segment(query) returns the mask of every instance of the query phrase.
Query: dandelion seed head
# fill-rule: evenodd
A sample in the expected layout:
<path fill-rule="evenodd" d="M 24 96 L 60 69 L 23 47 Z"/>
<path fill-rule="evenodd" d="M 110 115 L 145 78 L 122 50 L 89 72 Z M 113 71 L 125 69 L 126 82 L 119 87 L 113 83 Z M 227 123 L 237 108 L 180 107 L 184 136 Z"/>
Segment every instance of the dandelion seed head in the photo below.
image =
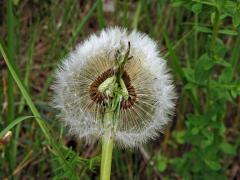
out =
<path fill-rule="evenodd" d="M 61 118 L 65 124 L 69 127 L 71 133 L 81 138 L 85 138 L 89 140 L 101 138 L 104 131 L 102 120 L 105 106 L 111 97 L 111 91 L 102 92 L 105 88 L 105 83 L 113 81 L 114 74 L 116 70 L 116 51 L 120 57 L 124 55 L 128 49 L 128 42 L 131 46 L 129 53 L 129 61 L 126 63 L 122 77 L 125 87 L 125 95 L 122 99 L 118 123 L 115 128 L 115 140 L 120 146 L 127 147 L 135 147 L 147 142 L 150 139 L 156 138 L 164 129 L 171 119 L 175 105 L 176 95 L 172 81 L 166 65 L 166 61 L 161 58 L 156 43 L 147 35 L 136 31 L 128 32 L 124 29 L 115 27 L 102 30 L 99 35 L 92 35 L 86 40 L 78 45 L 75 50 L 68 55 L 63 61 L 62 65 L 58 70 L 56 74 L 56 81 L 54 87 L 55 94 L 54 101 L 55 106 L 60 109 L 62 113 Z"/>

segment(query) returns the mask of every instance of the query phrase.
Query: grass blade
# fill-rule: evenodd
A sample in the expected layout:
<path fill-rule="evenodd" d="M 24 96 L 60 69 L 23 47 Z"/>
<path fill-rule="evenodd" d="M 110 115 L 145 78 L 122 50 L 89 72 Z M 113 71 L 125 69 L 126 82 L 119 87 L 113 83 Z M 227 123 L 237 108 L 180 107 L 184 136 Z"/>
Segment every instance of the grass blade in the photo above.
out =
<path fill-rule="evenodd" d="M 88 19 L 92 16 L 95 10 L 98 6 L 98 5 L 101 0 L 97 0 L 92 7 L 88 12 L 87 14 L 82 20 L 73 33 L 73 35 L 69 42 L 69 44 L 72 44 L 76 41 L 77 37 L 81 32 Z"/>
<path fill-rule="evenodd" d="M 163 30 L 163 36 L 166 43 L 167 47 L 169 51 L 169 55 L 172 60 L 172 67 L 174 71 L 175 71 L 177 75 L 180 79 L 184 79 L 185 78 L 184 75 L 182 68 L 180 64 L 180 62 L 177 56 L 174 51 L 173 46 L 170 42 L 170 41 L 167 35 L 165 30 Z"/>
<path fill-rule="evenodd" d="M 66 161 L 64 156 L 61 151 L 60 148 L 55 141 L 55 140 L 51 135 L 46 125 L 42 119 L 40 114 L 34 104 L 24 85 L 21 81 L 19 77 L 13 67 L 4 49 L 3 44 L 1 39 L 0 44 L 0 50 L 4 59 L 11 74 L 13 78 L 17 84 L 21 92 L 25 99 L 25 100 L 33 114 L 36 119 L 37 122 L 45 137 L 50 145 L 52 145 L 58 156 L 61 158 L 62 162 L 63 163 L 65 164 L 69 171 L 70 171 L 74 174 L 75 174 L 74 170 L 71 167 Z"/>
<path fill-rule="evenodd" d="M 105 28 L 106 26 L 106 22 L 104 18 L 103 6 L 103 2 L 101 0 L 98 4 L 97 13 L 98 23 L 101 28 Z"/>
<path fill-rule="evenodd" d="M 33 116 L 21 116 L 23 117 L 19 117 L 13 121 L 4 129 L 0 132 L 0 138 L 1 138 L 11 129 L 18 124 L 27 119 L 35 117 Z"/>
<path fill-rule="evenodd" d="M 142 5 L 143 1 L 141 0 L 142 1 L 138 2 L 137 10 L 136 10 L 133 21 L 132 27 L 136 30 L 138 27 L 139 18 L 142 7 Z"/>
<path fill-rule="evenodd" d="M 16 52 L 16 35 L 15 30 L 16 24 L 16 20 L 14 15 L 13 2 L 9 0 L 7 3 L 7 43 L 9 54 L 9 61 L 13 64 L 15 60 L 14 60 Z M 14 120 L 15 116 L 14 95 L 14 81 L 9 71 L 8 74 L 8 88 L 7 92 L 8 104 L 7 118 L 7 122 L 10 123 Z M 16 141 L 12 141 L 7 152 L 7 156 L 9 160 L 9 163 L 11 171 L 15 168 L 16 164 L 16 160 L 17 148 Z M 16 140 L 15 134 L 16 136 L 15 129 L 13 132 L 15 138 Z"/>

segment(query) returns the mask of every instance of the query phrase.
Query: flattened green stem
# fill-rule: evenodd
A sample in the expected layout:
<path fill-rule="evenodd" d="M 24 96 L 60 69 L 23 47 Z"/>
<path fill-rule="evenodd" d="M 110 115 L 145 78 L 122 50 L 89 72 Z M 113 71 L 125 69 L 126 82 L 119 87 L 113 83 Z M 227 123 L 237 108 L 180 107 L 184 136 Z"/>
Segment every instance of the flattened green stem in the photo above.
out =
<path fill-rule="evenodd" d="M 111 97 L 108 101 L 103 120 L 104 132 L 102 139 L 102 154 L 101 161 L 100 180 L 110 180 L 111 172 L 112 153 L 113 149 L 114 135 L 119 120 L 119 116 L 121 104 L 122 99 L 128 99 L 128 91 L 124 82 L 122 78 L 122 76 L 124 72 L 124 67 L 127 61 L 128 60 L 132 58 L 130 56 L 129 58 L 130 48 L 130 41 L 128 44 L 128 49 L 124 56 L 123 57 L 120 51 L 119 51 L 115 54 L 117 67 L 116 70 L 116 74 L 112 77 L 106 79 L 98 88 L 98 90 L 106 95 L 106 96 Z"/>
<path fill-rule="evenodd" d="M 105 131 L 102 140 L 102 150 L 101 165 L 100 176 L 100 180 L 110 180 L 111 170 L 112 154 L 113 148 L 113 144 L 114 138 L 113 140 L 113 135 L 112 126 L 111 128 L 113 117 L 113 113 L 111 110 L 107 109 L 104 116 L 104 121 Z"/>
<path fill-rule="evenodd" d="M 219 26 L 221 21 L 220 16 L 218 9 L 217 8 L 215 15 L 215 17 L 213 27 L 212 39 L 211 44 L 211 49 L 214 50 L 217 38 L 218 30 L 219 30 Z"/>

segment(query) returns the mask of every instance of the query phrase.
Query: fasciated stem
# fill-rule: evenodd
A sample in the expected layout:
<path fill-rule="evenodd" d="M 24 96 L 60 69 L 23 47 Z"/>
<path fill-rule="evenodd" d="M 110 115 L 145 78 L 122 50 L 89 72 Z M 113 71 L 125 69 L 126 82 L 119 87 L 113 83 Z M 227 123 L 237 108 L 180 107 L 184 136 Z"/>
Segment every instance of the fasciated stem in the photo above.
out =
<path fill-rule="evenodd" d="M 98 88 L 99 91 L 109 97 L 106 101 L 105 111 L 103 121 L 103 126 L 104 132 L 102 138 L 102 152 L 101 163 L 100 176 L 100 180 L 110 180 L 111 172 L 112 155 L 115 131 L 116 128 L 118 124 L 120 110 L 121 104 L 122 99 L 128 99 L 128 91 L 122 77 L 124 70 L 125 65 L 130 58 L 131 60 L 131 57 L 129 57 L 130 49 L 130 42 L 128 42 L 128 49 L 124 56 L 119 50 L 115 55 L 116 59 L 116 71 L 115 76 L 109 78 L 104 81 Z"/>
<path fill-rule="evenodd" d="M 102 138 L 102 150 L 101 165 L 100 176 L 100 180 L 110 180 L 111 170 L 112 157 L 113 145 L 113 140 L 114 142 L 113 135 L 113 129 L 111 126 L 113 118 L 113 112 L 109 110 L 106 110 L 104 117 L 104 122 L 105 130 L 104 134 Z"/>
<path fill-rule="evenodd" d="M 104 135 L 102 139 L 102 154 L 101 165 L 100 180 L 110 180 L 111 170 L 112 157 L 113 143 L 113 138 L 111 134 L 111 132 L 109 132 Z"/>
<path fill-rule="evenodd" d="M 213 27 L 212 37 L 211 44 L 211 49 L 214 50 L 216 41 L 219 28 L 220 22 L 220 14 L 218 10 L 216 10 L 214 22 Z"/>

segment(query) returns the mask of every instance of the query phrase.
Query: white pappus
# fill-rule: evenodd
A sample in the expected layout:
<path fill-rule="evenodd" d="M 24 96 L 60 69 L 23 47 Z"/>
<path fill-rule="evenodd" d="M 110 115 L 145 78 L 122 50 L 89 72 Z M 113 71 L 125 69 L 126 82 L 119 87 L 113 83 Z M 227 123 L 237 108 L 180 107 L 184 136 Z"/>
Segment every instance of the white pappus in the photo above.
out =
<path fill-rule="evenodd" d="M 170 121 L 175 107 L 176 99 L 175 87 L 174 86 L 166 65 L 166 61 L 160 57 L 160 53 L 156 44 L 148 35 L 135 31 L 129 32 L 123 28 L 114 27 L 103 30 L 98 35 L 93 34 L 86 40 L 78 45 L 75 50 L 68 55 L 63 61 L 61 67 L 57 70 L 54 91 L 55 92 L 54 101 L 55 106 L 61 110 L 61 118 L 65 124 L 69 127 L 71 133 L 81 138 L 86 138 L 86 140 L 95 140 L 100 139 L 104 131 L 102 120 L 104 109 L 106 96 L 103 96 L 99 91 L 99 86 L 108 78 L 114 75 L 114 68 L 117 52 L 126 52 L 128 42 L 130 45 L 129 60 L 126 65 L 123 77 L 125 85 L 128 91 L 128 99 L 122 101 L 119 115 L 119 119 L 114 132 L 114 141 L 119 145 L 125 147 L 136 147 L 141 145 L 149 140 L 157 137 L 163 131 Z"/>

